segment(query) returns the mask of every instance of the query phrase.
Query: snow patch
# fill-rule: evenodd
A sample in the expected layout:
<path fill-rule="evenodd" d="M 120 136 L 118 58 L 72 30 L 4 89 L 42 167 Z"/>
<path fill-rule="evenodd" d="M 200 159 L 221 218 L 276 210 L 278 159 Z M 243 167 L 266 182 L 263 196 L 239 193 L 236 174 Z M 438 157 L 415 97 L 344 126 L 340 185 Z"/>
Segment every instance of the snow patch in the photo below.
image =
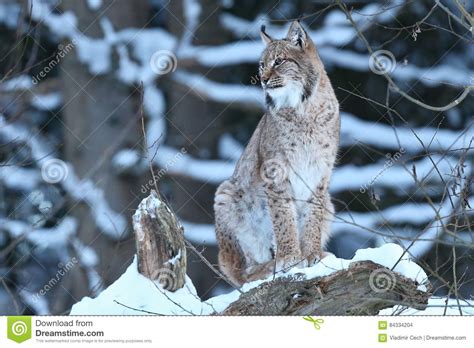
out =
<path fill-rule="evenodd" d="M 34 95 L 31 100 L 31 102 L 32 106 L 40 110 L 49 111 L 53 111 L 59 108 L 62 102 L 62 97 L 60 93 L 58 92 L 54 92 L 52 93 L 41 95 Z"/>
<path fill-rule="evenodd" d="M 102 0 L 87 0 L 88 8 L 94 11 L 98 10 L 102 5 Z"/>
<path fill-rule="evenodd" d="M 70 313 L 72 315 L 140 315 L 153 314 L 170 315 L 209 314 L 211 310 L 210 306 L 205 306 L 200 300 L 190 279 L 186 278 L 185 286 L 173 293 L 165 290 L 158 284 L 139 274 L 137 268 L 136 256 L 133 261 L 124 274 L 114 283 L 102 292 L 97 298 L 93 299 L 89 297 L 84 298 L 73 306 Z"/>

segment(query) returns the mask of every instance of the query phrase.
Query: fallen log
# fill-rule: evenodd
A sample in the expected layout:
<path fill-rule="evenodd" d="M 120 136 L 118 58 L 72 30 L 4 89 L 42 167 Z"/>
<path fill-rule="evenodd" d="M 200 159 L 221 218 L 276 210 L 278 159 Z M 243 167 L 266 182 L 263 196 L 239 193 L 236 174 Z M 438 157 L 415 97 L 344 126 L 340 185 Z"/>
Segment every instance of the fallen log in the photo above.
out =
<path fill-rule="evenodd" d="M 424 310 L 431 295 L 428 291 L 420 291 L 416 282 L 381 265 L 368 261 L 350 263 L 350 267 L 327 276 L 302 280 L 294 277 L 286 278 L 279 278 L 265 283 L 242 294 L 238 300 L 232 304 L 220 314 L 225 315 L 377 315 L 380 310 L 398 305 Z"/>

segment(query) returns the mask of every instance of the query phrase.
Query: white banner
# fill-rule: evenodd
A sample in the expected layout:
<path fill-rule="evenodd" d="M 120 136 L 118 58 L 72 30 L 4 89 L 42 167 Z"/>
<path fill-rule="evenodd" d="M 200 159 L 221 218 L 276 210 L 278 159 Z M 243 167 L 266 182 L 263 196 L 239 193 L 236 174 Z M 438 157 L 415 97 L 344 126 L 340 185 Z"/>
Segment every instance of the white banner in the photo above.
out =
<path fill-rule="evenodd" d="M 124 345 L 133 346 L 188 347 L 221 347 L 225 345 L 237 346 L 292 347 L 299 345 L 328 344 L 339 347 L 355 346 L 360 347 L 403 346 L 427 346 L 432 347 L 473 346 L 474 341 L 473 337 L 474 317 L 296 317 L 208 317 L 128 316 L 98 317 L 79 316 L 63 317 L 48 316 L 46 317 L 0 317 L 0 347 L 26 347 L 40 346 L 49 347 L 81 346 L 96 347 Z"/>

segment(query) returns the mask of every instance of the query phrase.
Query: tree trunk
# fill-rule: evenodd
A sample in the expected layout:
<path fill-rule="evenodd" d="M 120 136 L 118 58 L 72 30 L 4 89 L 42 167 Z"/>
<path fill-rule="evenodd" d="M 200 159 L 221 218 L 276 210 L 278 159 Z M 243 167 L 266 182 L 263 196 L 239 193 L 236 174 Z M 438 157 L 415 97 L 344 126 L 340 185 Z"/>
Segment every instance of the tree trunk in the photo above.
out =
<path fill-rule="evenodd" d="M 205 102 L 187 86 L 173 81 L 171 76 L 169 81 L 167 94 L 169 99 L 167 117 L 169 121 L 167 143 L 179 149 L 184 147 L 190 155 L 204 159 L 217 158 L 217 145 L 228 109 L 228 105 Z M 178 213 L 180 218 L 195 223 L 214 223 L 213 202 L 216 186 L 189 178 L 174 176 L 169 178 L 167 188 L 163 185 L 162 192 L 166 192 L 172 206 Z M 190 33 L 183 10 L 184 1 L 170 1 L 169 11 L 175 15 L 169 17 L 168 31 L 179 38 L 189 34 L 193 45 L 215 45 L 224 43 L 229 40 L 229 36 L 221 26 L 219 21 L 220 7 L 219 1 L 213 0 L 198 0 L 201 9 L 196 33 Z M 218 281 L 213 274 L 194 254 L 190 254 L 188 274 L 195 282 L 196 289 L 201 296 L 209 296 Z M 204 68 L 191 62 L 184 68 L 184 62 L 178 61 L 178 68 L 194 73 L 200 73 L 211 79 L 220 80 L 225 79 L 228 74 L 225 70 Z M 213 265 L 217 263 L 217 248 L 213 246 L 207 246 L 203 253 Z"/>
<path fill-rule="evenodd" d="M 115 76 L 116 56 L 112 53 L 112 71 L 102 75 L 93 76 L 79 60 L 75 52 L 66 56 L 61 62 L 60 76 L 63 87 L 64 106 L 62 110 L 64 126 L 65 159 L 73 165 L 79 178 L 90 178 L 98 188 L 103 190 L 105 197 L 112 209 L 123 214 L 130 222 L 132 210 L 139 198 L 139 183 L 137 178 L 118 176 L 111 170 L 110 160 L 116 151 L 124 147 L 141 147 L 141 136 L 139 110 L 139 93 L 119 81 Z M 87 36 L 95 38 L 103 37 L 101 19 L 106 18 L 111 22 L 115 30 L 131 27 L 145 27 L 149 13 L 147 0 L 109 0 L 103 2 L 102 6 L 96 13 L 89 9 L 86 1 L 66 1 L 61 3 L 64 11 L 72 10 L 78 19 L 78 28 Z M 110 284 L 121 275 L 129 262 L 134 248 L 133 240 L 122 242 L 113 241 L 99 230 L 91 216 L 89 207 L 81 203 L 72 205 L 72 211 L 80 223 L 78 236 L 84 244 L 95 249 L 100 256 L 100 263 L 97 270 L 106 285 Z M 83 272 L 77 271 L 70 275 L 64 285 L 71 294 L 71 298 L 67 295 L 63 298 L 59 298 L 53 312 L 61 312 L 84 296 L 90 294 L 87 278 Z M 128 231 L 119 231 L 126 238 Z"/>

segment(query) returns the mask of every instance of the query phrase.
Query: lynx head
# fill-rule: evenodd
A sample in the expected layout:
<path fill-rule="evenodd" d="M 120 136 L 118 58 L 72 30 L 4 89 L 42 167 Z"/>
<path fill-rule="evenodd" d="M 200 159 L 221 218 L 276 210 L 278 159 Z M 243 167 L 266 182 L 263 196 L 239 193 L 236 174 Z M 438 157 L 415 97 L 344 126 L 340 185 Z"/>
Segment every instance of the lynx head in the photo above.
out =
<path fill-rule="evenodd" d="M 321 69 L 319 65 L 315 46 L 311 39 L 298 21 L 294 21 L 290 27 L 286 38 L 279 40 L 273 40 L 265 31 L 265 26 L 261 27 L 261 37 L 266 46 L 260 61 L 259 72 L 261 84 L 264 89 L 267 107 L 271 109 L 278 109 L 284 107 L 288 107 L 295 108 L 306 101 L 315 91 L 320 74 L 319 69 Z"/>

